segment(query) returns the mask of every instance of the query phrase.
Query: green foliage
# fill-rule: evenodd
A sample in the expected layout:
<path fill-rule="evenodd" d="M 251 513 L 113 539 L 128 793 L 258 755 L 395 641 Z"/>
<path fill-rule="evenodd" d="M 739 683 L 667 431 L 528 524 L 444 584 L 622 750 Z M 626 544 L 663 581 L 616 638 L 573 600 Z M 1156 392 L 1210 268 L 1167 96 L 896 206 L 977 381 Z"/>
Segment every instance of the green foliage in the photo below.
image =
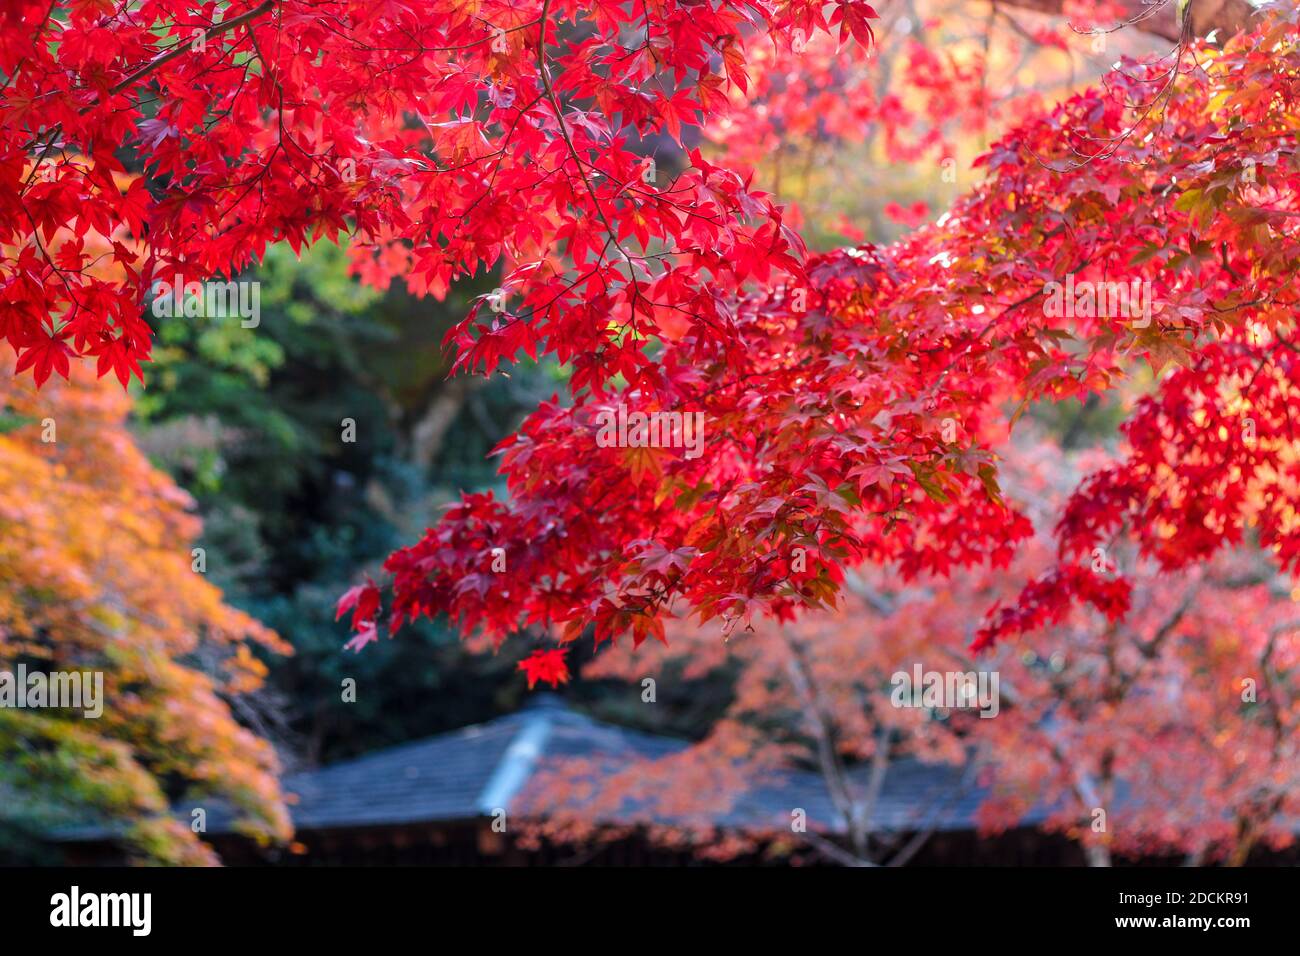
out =
<path fill-rule="evenodd" d="M 1046 428 L 1049 434 L 1055 436 L 1062 447 L 1068 450 L 1091 446 L 1115 438 L 1125 415 L 1124 404 L 1111 396 L 1103 399 L 1094 394 L 1084 401 L 1074 400 L 1055 402 L 1044 401 L 1036 403 L 1029 410 L 1030 416 Z"/>
<path fill-rule="evenodd" d="M 445 302 L 413 298 L 397 287 L 384 294 L 364 288 L 347 274 L 346 254 L 336 246 L 320 244 L 296 257 L 284 247 L 274 247 L 259 271 L 243 278 L 260 281 L 260 322 L 247 329 L 236 319 L 161 318 L 155 362 L 147 387 L 135 396 L 139 439 L 152 457 L 196 497 L 203 520 L 208 574 L 232 602 L 277 630 L 296 650 L 290 658 L 268 658 L 270 687 L 264 705 L 287 730 L 283 744 L 309 762 L 334 759 L 493 716 L 522 702 L 522 687 L 513 670 L 516 657 L 470 654 L 446 623 L 424 623 L 359 654 L 343 650 L 347 629 L 333 620 L 337 596 L 368 573 L 378 575 L 381 559 L 427 525 L 460 488 L 481 488 L 496 481 L 489 450 L 517 425 L 524 410 L 556 389 L 560 371 L 536 366 L 472 389 L 448 382 L 442 335 L 492 283 L 455 289 Z M 416 430 L 423 416 L 439 401 L 453 409 L 451 424 L 427 468 L 415 463 Z M 347 677 L 357 681 L 356 702 L 343 702 L 342 683 Z M 345 420 L 354 423 L 355 441 L 344 441 Z"/>

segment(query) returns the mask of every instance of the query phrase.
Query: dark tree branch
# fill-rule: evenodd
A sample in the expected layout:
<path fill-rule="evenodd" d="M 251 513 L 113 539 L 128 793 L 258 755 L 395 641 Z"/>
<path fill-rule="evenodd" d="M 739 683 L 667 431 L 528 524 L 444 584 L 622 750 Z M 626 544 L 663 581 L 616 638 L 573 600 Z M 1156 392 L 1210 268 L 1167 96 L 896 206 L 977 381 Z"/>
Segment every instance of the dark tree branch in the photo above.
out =
<path fill-rule="evenodd" d="M 191 47 L 191 41 L 181 41 L 157 56 L 110 89 L 112 94 L 117 94 L 133 86 L 147 75 L 186 52 Z M 253 20 L 270 10 L 274 6 L 275 0 L 265 0 L 261 4 L 229 20 L 213 24 L 204 34 L 205 40 L 211 39 Z"/>
<path fill-rule="evenodd" d="M 1191 0 L 1191 18 L 1192 34 L 1203 37 L 1215 29 L 1221 31 L 1221 39 L 1234 34 L 1250 25 L 1254 7 L 1245 0 Z M 1174 0 L 1167 0 L 1157 8 L 1140 0 L 1123 0 L 1127 14 L 1116 26 L 1127 23 L 1127 28 L 1137 29 L 1173 42 L 1179 41 L 1182 34 Z M 1063 15 L 1064 0 L 996 0 L 997 5 L 1023 9 L 1056 16 Z"/>

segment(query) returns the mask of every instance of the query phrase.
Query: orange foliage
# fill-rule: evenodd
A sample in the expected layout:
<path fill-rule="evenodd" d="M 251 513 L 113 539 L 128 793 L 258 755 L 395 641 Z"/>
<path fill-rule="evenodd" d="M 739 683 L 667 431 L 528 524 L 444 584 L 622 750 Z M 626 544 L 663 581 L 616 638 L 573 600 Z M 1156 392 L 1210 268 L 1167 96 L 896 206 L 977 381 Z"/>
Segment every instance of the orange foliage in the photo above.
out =
<path fill-rule="evenodd" d="M 14 779 L 0 781 L 16 792 L 18 805 L 54 809 L 56 823 L 94 816 L 106 824 L 125 826 L 125 838 L 140 859 L 173 863 L 216 863 L 216 857 L 187 826 L 168 815 L 171 802 L 211 809 L 210 798 L 236 809 L 239 828 L 260 839 L 288 839 L 291 824 L 276 780 L 277 758 L 271 745 L 237 723 L 227 701 L 259 687 L 266 670 L 251 648 L 287 654 L 287 645 L 257 621 L 223 603 L 221 592 L 192 569 L 191 547 L 201 528 L 188 496 L 146 460 L 124 425 L 129 401 L 116 384 L 71 383 L 53 383 L 38 394 L 27 380 L 0 376 L 0 670 L 87 671 L 103 673 L 103 714 L 94 720 L 75 710 L 0 708 L 0 759 Z"/>

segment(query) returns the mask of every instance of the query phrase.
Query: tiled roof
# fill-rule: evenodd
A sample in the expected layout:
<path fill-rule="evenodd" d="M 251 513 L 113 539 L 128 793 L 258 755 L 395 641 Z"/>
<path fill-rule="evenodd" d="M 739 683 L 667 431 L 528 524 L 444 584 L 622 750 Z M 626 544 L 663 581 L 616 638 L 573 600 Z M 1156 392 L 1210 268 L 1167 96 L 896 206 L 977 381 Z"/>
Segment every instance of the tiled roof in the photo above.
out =
<path fill-rule="evenodd" d="M 616 760 L 663 756 L 685 746 L 671 739 L 636 732 L 595 721 L 568 708 L 552 695 L 539 695 L 532 705 L 519 712 L 492 721 L 377 752 L 322 769 L 291 775 L 282 782 L 285 790 L 299 798 L 291 810 L 296 828 L 306 829 L 463 819 L 491 814 L 496 808 L 507 808 L 529 780 L 541 759 L 597 756 Z"/>
<path fill-rule="evenodd" d="M 574 759 L 593 760 L 610 770 L 639 760 L 663 758 L 685 750 L 685 741 L 633 731 L 595 720 L 571 709 L 554 695 L 540 694 L 524 710 L 502 718 L 285 778 L 284 789 L 298 798 L 291 810 L 296 828 L 306 830 L 471 819 L 512 807 L 539 767 Z M 906 830 L 932 826 L 940 830 L 971 829 L 983 792 L 962 783 L 958 769 L 902 759 L 891 766 L 873 812 L 872 827 L 878 830 Z M 750 827 L 789 826 L 792 807 L 805 810 L 810 822 L 840 829 L 832 800 L 820 775 L 792 770 L 772 776 L 743 793 L 714 823 L 721 826 Z M 642 814 L 630 806 L 620 822 L 640 822 Z M 209 829 L 229 825 L 210 816 Z M 538 810 L 536 799 L 528 801 L 528 810 Z"/>
<path fill-rule="evenodd" d="M 511 809 L 539 768 L 569 759 L 591 760 L 610 770 L 639 760 L 663 758 L 687 749 L 687 742 L 634 731 L 592 719 L 571 709 L 553 694 L 539 694 L 528 707 L 512 715 L 283 778 L 282 789 L 293 796 L 290 808 L 295 828 L 302 831 L 472 819 Z M 872 828 L 878 831 L 929 828 L 955 830 L 974 829 L 974 814 L 984 793 L 977 788 L 963 785 L 958 768 L 902 760 L 892 763 L 873 811 Z M 712 824 L 745 828 L 789 827 L 792 808 L 803 808 L 811 826 L 843 829 L 823 779 L 816 773 L 789 770 L 769 777 L 739 794 Z M 209 834 L 230 831 L 233 820 L 226 809 L 211 807 L 206 821 Z M 96 830 L 78 828 L 60 833 L 62 839 L 96 839 Z M 617 822 L 652 822 L 630 805 Z M 538 811 L 536 799 L 528 800 L 528 812 Z"/>
<path fill-rule="evenodd" d="M 904 758 L 891 763 L 871 813 L 870 829 L 876 832 L 909 831 L 932 828 L 941 831 L 975 829 L 975 812 L 987 792 L 962 779 L 961 768 L 926 763 Z M 842 832 L 845 828 L 822 777 L 808 771 L 781 774 L 777 782 L 758 786 L 746 792 L 719 822 L 723 826 L 789 828 L 792 808 L 804 809 L 810 826 Z M 860 793 L 865 788 L 868 769 L 860 768 L 849 773 Z"/>

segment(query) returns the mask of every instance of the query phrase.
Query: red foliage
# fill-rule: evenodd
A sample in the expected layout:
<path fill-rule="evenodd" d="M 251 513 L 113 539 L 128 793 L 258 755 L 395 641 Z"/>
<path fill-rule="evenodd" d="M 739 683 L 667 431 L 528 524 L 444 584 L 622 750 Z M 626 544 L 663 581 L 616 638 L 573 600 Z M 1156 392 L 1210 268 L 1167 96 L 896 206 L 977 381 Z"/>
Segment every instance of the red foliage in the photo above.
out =
<path fill-rule="evenodd" d="M 518 664 L 518 670 L 526 673 L 529 690 L 533 688 L 539 680 L 547 683 L 554 688 L 560 683 L 568 681 L 570 676 L 565 659 L 566 653 L 565 649 L 548 649 L 544 650 L 536 650 Z"/>
<path fill-rule="evenodd" d="M 966 650 L 976 623 L 971 611 L 994 597 L 1014 598 L 1017 578 L 1042 572 L 1057 556 L 1050 525 L 1061 497 L 1098 453 L 1064 454 L 1029 428 L 1019 435 L 1004 464 L 1008 499 L 1021 502 L 1038 529 L 1007 570 L 976 568 L 906 581 L 890 567 L 850 575 L 843 613 L 805 616 L 790 624 L 764 622 L 724 643 L 709 629 L 675 622 L 669 645 L 604 645 L 582 676 L 672 686 L 698 710 L 710 684 L 681 684 L 724 672 L 737 675 L 718 702 L 721 715 L 701 739 L 666 757 L 552 762 L 524 795 L 536 836 L 588 845 L 649 821 L 653 840 L 710 858 L 754 853 L 897 865 L 919 851 L 931 813 L 938 820 L 978 794 L 977 824 L 988 834 L 1019 825 L 1036 809 L 1036 824 L 1077 841 L 1094 861 L 1126 856 L 1179 854 L 1195 860 L 1241 863 L 1258 848 L 1291 846 L 1300 802 L 1300 623 L 1266 556 L 1252 546 L 1224 552 L 1196 568 L 1171 572 L 1136 558 L 1133 540 L 1115 541 L 1112 551 L 1131 567 L 1133 606 L 1122 623 L 1061 602 L 1051 628 L 1010 635 L 976 660 Z M 910 693 L 895 699 L 896 681 L 917 671 L 995 676 L 967 706 L 918 706 Z M 909 797 L 903 826 L 881 789 Z M 804 771 L 802 784 L 782 786 L 792 767 Z M 790 824 L 800 807 L 807 813 L 806 832 Z M 735 811 L 744 825 L 718 826 Z M 819 790 L 831 799 L 805 804 Z M 647 713 L 673 705 L 661 699 Z"/>
<path fill-rule="evenodd" d="M 1059 567 L 993 619 L 976 644 L 988 648 L 1000 633 L 1057 620 L 1078 600 L 1117 618 L 1128 605 L 1123 577 L 1107 581 L 1077 564 L 1105 531 L 1137 521 L 1141 555 L 1177 568 L 1236 541 L 1251 522 L 1288 567 L 1296 547 L 1294 450 L 1285 438 L 1294 376 L 1292 271 L 1300 252 L 1294 227 L 1297 184 L 1293 115 L 1298 96 L 1295 48 L 1282 43 L 1296 25 L 1274 22 L 1251 39 L 1197 52 L 1203 68 L 1182 76 L 1161 120 L 1131 130 L 1129 104 L 1151 90 L 1156 68 L 1131 65 L 1111 76 L 1109 90 L 1088 92 L 1012 131 L 982 159 L 990 179 L 946 214 L 888 249 L 858 248 L 815 258 L 806 267 L 808 288 L 788 279 L 715 304 L 725 310 L 725 330 L 690 324 L 656 351 L 656 368 L 621 390 L 579 392 L 576 405 L 545 404 L 499 450 L 511 498 L 469 495 L 423 541 L 390 557 L 393 627 L 416 615 L 445 613 L 501 637 L 521 626 L 559 626 L 565 640 L 594 623 L 596 641 L 629 632 L 638 643 L 672 604 L 734 627 L 764 610 L 780 618 L 833 601 L 845 564 L 894 562 L 908 576 L 1009 559 L 1029 527 L 1001 501 L 996 483 L 998 448 L 1008 432 L 1007 408 L 1103 393 L 1137 372 L 1140 357 L 1161 374 L 1125 433 L 1134 447 L 1132 462 L 1084 483 L 1066 511 Z M 709 432 L 706 454 L 694 457 L 680 449 L 605 447 L 595 439 L 601 417 L 620 404 L 643 411 L 701 412 Z M 1067 316 L 1045 306 L 1047 285 L 1073 274 L 1080 282 L 1121 279 L 1149 290 L 1153 321 L 1116 314 Z M 492 546 L 506 547 L 527 588 L 466 588 Z"/>
<path fill-rule="evenodd" d="M 126 8 L 16 0 L 0 36 L 0 333 L 39 381 L 67 371 L 69 354 L 92 355 L 124 383 L 150 354 L 144 299 L 158 277 L 230 275 L 254 264 L 272 241 L 299 246 L 348 234 L 359 274 L 379 286 L 400 275 L 414 291 L 442 295 L 455 279 L 499 267 L 502 286 L 449 334 L 458 371 L 496 371 L 521 356 L 551 355 L 569 366 L 572 403 L 547 402 L 499 450 L 510 499 L 471 493 L 420 541 L 388 559 L 388 627 L 443 612 L 498 639 L 524 626 L 555 629 L 561 638 L 661 637 L 670 605 L 733 626 L 832 604 L 848 564 L 893 563 L 905 577 L 1010 561 L 1030 525 L 998 492 L 998 448 L 1026 403 L 1086 397 L 1113 389 L 1147 358 L 1159 380 L 1126 429 L 1129 457 L 1079 487 L 1060 526 L 1058 566 L 990 620 L 977 645 L 1057 619 L 1080 600 L 1117 617 L 1126 607 L 1125 585 L 1079 569 L 1078 558 L 1122 525 L 1136 525 L 1140 554 L 1173 569 L 1206 558 L 1253 526 L 1286 569 L 1297 564 L 1296 461 L 1288 430 L 1294 397 L 1297 156 L 1300 68 L 1295 11 L 1279 7 L 1249 36 L 1178 51 L 1158 63 L 1127 63 L 1098 88 L 1026 119 L 979 160 L 988 180 L 937 220 L 887 248 L 860 247 L 811 258 L 780 207 L 743 176 L 694 150 L 692 128 L 715 123 L 745 99 L 761 49 L 789 50 L 818 33 L 870 43 L 872 8 L 860 2 L 504 2 L 238 0 L 223 8 L 150 0 Z M 1065 280 L 1145 283 L 1154 321 L 1045 309 L 1046 287 Z M 703 443 L 598 440 L 603 418 L 621 406 L 639 415 L 703 417 Z M 370 586 L 344 599 L 362 644 L 374 638 L 381 603 Z M 956 65 L 917 60 L 911 79 L 940 109 Z M 491 549 L 509 553 L 512 587 L 491 587 Z M 142 157 L 148 188 L 121 165 L 124 146 Z M 661 170 L 646 161 L 656 142 L 673 144 Z M 884 98 L 875 113 L 887 124 L 901 109 Z"/>

